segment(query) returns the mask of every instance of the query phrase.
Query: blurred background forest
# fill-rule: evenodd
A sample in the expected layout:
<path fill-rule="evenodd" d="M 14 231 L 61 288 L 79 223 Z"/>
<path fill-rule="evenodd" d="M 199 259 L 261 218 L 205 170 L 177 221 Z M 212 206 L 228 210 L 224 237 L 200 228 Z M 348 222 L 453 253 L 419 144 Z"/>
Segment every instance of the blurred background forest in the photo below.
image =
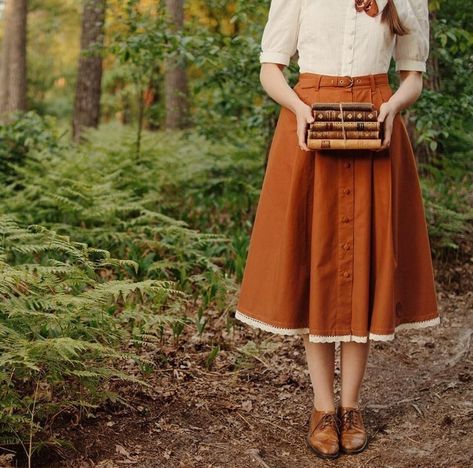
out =
<path fill-rule="evenodd" d="M 201 369 L 213 372 L 235 328 L 232 315 L 272 133 L 278 116 L 278 105 L 265 94 L 259 82 L 259 47 L 269 1 L 189 0 L 7 0 L 1 2 L 0 85 L 0 233 L 3 239 L 0 248 L 0 443 L 4 465 L 17 457 L 25 465 L 52 452 L 64 454 L 73 435 L 61 433 L 62 428 L 80 424 L 104 408 L 124 408 L 140 392 L 155 385 L 156 373 L 170 364 L 169 354 L 182 352 L 182 341 L 198 340 Z M 473 207 L 472 173 L 473 163 L 473 10 L 467 0 L 431 0 L 431 51 L 421 99 L 402 113 L 415 147 L 434 259 L 442 281 L 457 281 L 461 268 L 446 276 L 440 273 L 471 258 Z M 257 344 L 237 344 L 234 367 L 245 357 L 259 355 Z M 292 86 L 298 77 L 295 61 L 284 71 Z M 394 89 L 399 81 L 392 62 L 389 76 Z"/>

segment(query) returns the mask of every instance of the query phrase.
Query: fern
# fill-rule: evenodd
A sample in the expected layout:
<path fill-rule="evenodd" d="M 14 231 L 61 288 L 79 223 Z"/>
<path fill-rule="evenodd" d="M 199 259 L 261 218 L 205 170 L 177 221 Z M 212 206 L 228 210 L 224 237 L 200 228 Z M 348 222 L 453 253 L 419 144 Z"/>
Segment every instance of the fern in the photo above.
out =
<path fill-rule="evenodd" d="M 138 281 L 110 278 L 104 281 L 100 273 L 106 268 L 111 273 L 124 267 L 134 266 L 133 262 L 113 258 L 107 250 L 88 247 L 86 243 L 73 241 L 69 237 L 37 225 L 27 226 L 17 222 L 13 216 L 0 216 L 0 296 L 0 439 L 15 440 L 27 445 L 31 430 L 38 445 L 48 440 L 42 426 L 59 410 L 73 411 L 86 406 L 93 408 L 110 395 L 103 391 L 106 382 L 114 378 L 144 384 L 137 376 L 123 372 L 121 363 L 129 359 L 144 361 L 140 357 L 121 350 L 123 343 L 136 338 L 136 326 L 129 323 L 128 314 L 134 309 L 139 310 L 140 321 L 149 322 L 149 318 L 158 315 L 173 323 L 173 318 L 162 313 L 166 304 L 179 303 L 187 297 L 173 282 L 154 279 Z M 147 326 L 147 337 L 159 336 L 161 329 Z M 31 424 L 32 401 L 35 408 L 35 422 Z"/>

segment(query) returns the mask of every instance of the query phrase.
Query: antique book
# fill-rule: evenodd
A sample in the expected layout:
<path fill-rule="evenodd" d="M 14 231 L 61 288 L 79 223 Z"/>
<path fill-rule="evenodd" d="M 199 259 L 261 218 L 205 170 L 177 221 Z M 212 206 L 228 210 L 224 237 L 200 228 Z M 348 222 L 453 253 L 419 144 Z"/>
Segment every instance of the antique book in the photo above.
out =
<path fill-rule="evenodd" d="M 371 102 L 328 102 L 322 103 L 318 102 L 311 105 L 314 122 L 308 124 L 306 132 L 306 144 L 311 149 L 357 149 L 374 150 L 381 148 L 384 130 L 383 122 L 377 122 L 378 113 Z"/>
<path fill-rule="evenodd" d="M 335 121 L 339 120 L 350 121 L 377 121 L 378 113 L 371 102 L 349 102 L 316 102 L 311 105 L 312 112 L 315 120 L 318 121 Z"/>
<path fill-rule="evenodd" d="M 339 110 L 317 110 L 313 110 L 313 114 L 315 121 L 377 121 L 378 114 L 377 110 L 343 110 L 342 112 Z"/>
<path fill-rule="evenodd" d="M 368 149 L 372 150 L 380 148 L 382 143 L 381 139 L 313 139 L 307 139 L 307 146 L 311 149 Z"/>
<path fill-rule="evenodd" d="M 317 131 L 309 129 L 308 138 L 311 139 L 340 139 L 344 138 L 343 131 Z M 380 131 L 357 131 L 345 130 L 345 138 L 350 139 L 380 139 Z"/>
<path fill-rule="evenodd" d="M 375 121 L 368 122 L 358 121 L 343 122 L 339 121 L 315 121 L 309 124 L 309 130 L 324 131 L 332 131 L 341 130 L 342 126 L 347 130 L 358 130 L 362 131 L 377 130 L 381 130 L 381 122 Z"/>
<path fill-rule="evenodd" d="M 368 110 L 366 111 L 374 110 L 374 105 L 370 102 L 364 102 L 349 101 L 345 102 L 341 102 L 343 108 L 347 110 Z M 340 102 L 316 102 L 311 105 L 313 110 L 340 110 Z"/>

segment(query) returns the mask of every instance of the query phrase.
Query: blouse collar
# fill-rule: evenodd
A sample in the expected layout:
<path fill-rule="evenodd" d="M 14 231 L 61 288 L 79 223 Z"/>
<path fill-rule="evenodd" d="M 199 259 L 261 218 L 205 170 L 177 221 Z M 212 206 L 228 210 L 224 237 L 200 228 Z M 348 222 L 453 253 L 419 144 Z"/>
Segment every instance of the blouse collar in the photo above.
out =
<path fill-rule="evenodd" d="M 381 12 L 387 4 L 388 0 L 376 0 L 376 4 L 377 2 L 379 12 Z"/>

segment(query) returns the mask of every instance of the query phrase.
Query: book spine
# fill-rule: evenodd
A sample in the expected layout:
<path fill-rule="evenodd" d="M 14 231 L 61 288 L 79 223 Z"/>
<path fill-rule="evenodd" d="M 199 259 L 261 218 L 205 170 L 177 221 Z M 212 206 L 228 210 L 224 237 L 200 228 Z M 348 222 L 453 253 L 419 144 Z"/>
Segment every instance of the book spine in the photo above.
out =
<path fill-rule="evenodd" d="M 343 113 L 343 121 L 377 121 L 378 114 L 377 110 L 368 111 L 346 110 Z M 315 121 L 342 121 L 342 114 L 340 111 L 330 110 L 314 110 L 313 114 Z"/>
<path fill-rule="evenodd" d="M 349 122 L 333 121 L 317 121 L 310 123 L 308 129 L 312 131 L 312 130 L 321 131 L 334 131 L 341 130 L 343 126 L 346 130 L 373 131 L 377 131 L 381 130 L 381 122 L 376 121 L 374 122 L 365 122 L 353 121 Z"/>
<path fill-rule="evenodd" d="M 307 146 L 311 149 L 377 149 L 381 147 L 381 139 L 373 139 L 369 140 L 363 139 L 349 139 L 345 140 L 341 139 L 308 139 Z"/>
<path fill-rule="evenodd" d="M 315 131 L 309 130 L 308 135 L 308 139 L 343 139 L 344 137 L 342 131 Z M 378 131 L 346 131 L 346 139 L 379 139 L 380 137 Z"/>
<path fill-rule="evenodd" d="M 365 110 L 369 111 L 374 109 L 374 104 L 369 102 L 358 102 L 352 101 L 354 102 L 342 102 L 343 109 L 350 110 L 355 110 L 353 109 L 361 110 Z M 340 110 L 340 105 L 338 102 L 332 103 L 334 102 L 316 102 L 312 104 L 312 110 Z"/>

